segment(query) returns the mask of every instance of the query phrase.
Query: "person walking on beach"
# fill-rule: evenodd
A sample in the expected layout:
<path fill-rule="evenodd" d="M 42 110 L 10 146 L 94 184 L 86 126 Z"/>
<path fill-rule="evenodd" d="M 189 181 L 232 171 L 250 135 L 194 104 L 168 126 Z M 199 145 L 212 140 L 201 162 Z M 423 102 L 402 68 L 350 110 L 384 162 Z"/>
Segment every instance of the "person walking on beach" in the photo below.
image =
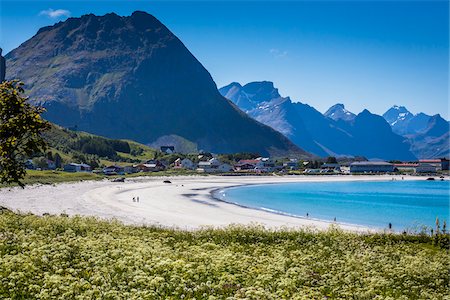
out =
<path fill-rule="evenodd" d="M 137 202 L 139 202 L 139 196 L 137 196 Z"/>
<path fill-rule="evenodd" d="M 135 197 L 134 198 L 133 196 L 132 201 L 135 202 Z"/>

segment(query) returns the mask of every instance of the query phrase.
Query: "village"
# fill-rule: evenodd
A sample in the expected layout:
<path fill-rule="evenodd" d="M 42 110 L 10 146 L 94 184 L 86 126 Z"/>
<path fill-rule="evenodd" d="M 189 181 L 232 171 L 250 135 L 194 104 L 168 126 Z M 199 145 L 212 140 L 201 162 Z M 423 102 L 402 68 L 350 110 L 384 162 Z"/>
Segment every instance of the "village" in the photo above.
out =
<path fill-rule="evenodd" d="M 221 155 L 200 152 L 196 155 L 189 158 L 184 155 L 175 153 L 175 146 L 160 146 L 161 159 L 154 158 L 137 163 L 125 165 L 119 164 L 113 164 L 99 168 L 95 168 L 88 164 L 84 163 L 70 162 L 62 165 L 58 169 L 55 162 L 47 159 L 43 166 L 36 167 L 31 159 L 26 162 L 27 169 L 40 170 L 62 170 L 66 172 L 90 172 L 102 174 L 107 176 L 157 172 L 176 170 L 202 174 L 221 174 L 238 175 L 261 174 L 281 174 L 328 175 L 363 174 L 387 174 L 430 175 L 444 172 L 449 170 L 449 159 L 445 158 L 433 159 L 425 159 L 412 162 L 396 162 L 359 160 L 347 160 L 339 161 L 334 157 L 329 157 L 324 160 L 305 161 L 294 158 L 276 159 L 268 157 L 257 157 L 233 160 L 227 159 L 221 159 Z"/>

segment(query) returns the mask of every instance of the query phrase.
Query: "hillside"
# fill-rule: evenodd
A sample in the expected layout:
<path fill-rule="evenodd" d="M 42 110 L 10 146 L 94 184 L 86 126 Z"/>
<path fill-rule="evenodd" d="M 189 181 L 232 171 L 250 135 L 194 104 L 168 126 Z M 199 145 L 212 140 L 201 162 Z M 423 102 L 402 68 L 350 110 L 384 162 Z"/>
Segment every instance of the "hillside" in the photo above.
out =
<path fill-rule="evenodd" d="M 70 18 L 65 21 L 40 29 L 36 35 L 6 55 L 7 65 L 7 79 L 17 78 L 23 80 L 32 102 L 46 107 L 45 118 L 64 127 L 76 127 L 80 130 L 115 139 L 130 139 L 145 144 L 150 144 L 165 136 L 178 136 L 196 144 L 199 149 L 216 153 L 258 152 L 264 155 L 294 155 L 300 157 L 311 157 L 308 153 L 300 149 L 278 132 L 248 117 L 220 94 L 210 74 L 174 34 L 153 16 L 146 13 L 137 11 L 130 16 L 122 17 L 112 13 L 103 16 L 85 15 L 79 18 Z"/>
<path fill-rule="evenodd" d="M 64 163 L 75 162 L 79 163 L 83 162 L 95 166 L 110 164 L 124 164 L 132 162 L 138 162 L 150 159 L 155 156 L 155 150 L 147 146 L 132 141 L 124 140 L 115 140 L 106 138 L 83 132 L 74 131 L 52 124 L 51 129 L 42 135 L 48 144 L 49 148 L 46 152 L 51 152 L 53 157 L 57 152 L 61 157 Z"/>

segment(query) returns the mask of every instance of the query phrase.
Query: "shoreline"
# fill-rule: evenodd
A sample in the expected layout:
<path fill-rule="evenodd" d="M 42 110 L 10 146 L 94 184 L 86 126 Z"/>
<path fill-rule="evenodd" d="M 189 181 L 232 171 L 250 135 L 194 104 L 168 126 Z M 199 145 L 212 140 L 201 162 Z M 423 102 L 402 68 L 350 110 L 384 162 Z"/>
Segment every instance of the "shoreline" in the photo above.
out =
<path fill-rule="evenodd" d="M 400 181 L 402 176 L 370 175 L 322 176 L 318 177 L 304 176 L 247 176 L 243 177 L 210 175 L 204 176 L 141 177 L 128 179 L 124 183 L 112 182 L 107 180 L 35 186 L 28 186 L 23 189 L 18 188 L 0 189 L 0 205 L 17 212 L 30 212 L 37 215 L 64 213 L 70 215 L 94 216 L 104 219 L 116 219 L 126 224 L 143 225 L 152 225 L 185 230 L 193 230 L 206 227 L 222 227 L 234 224 L 240 224 L 245 225 L 256 224 L 272 229 L 289 228 L 309 228 L 317 230 L 326 230 L 331 226 L 335 226 L 343 230 L 355 232 L 382 232 L 384 229 L 355 224 L 350 224 L 291 215 L 285 213 L 249 207 L 215 198 L 213 192 L 228 188 L 249 185 L 306 182 L 365 181 L 390 181 L 393 177 Z M 403 176 L 405 180 L 418 180 L 417 176 Z M 163 183 L 167 179 L 172 183 Z M 138 202 L 131 199 L 140 198 Z"/>
<path fill-rule="evenodd" d="M 331 221 L 323 219 L 306 217 L 294 214 L 292 214 L 281 211 L 259 207 L 255 207 L 249 206 L 235 202 L 227 201 L 214 196 L 214 192 L 215 193 L 221 190 L 225 190 L 235 188 L 250 186 L 267 185 L 265 184 L 246 184 L 242 185 L 231 186 L 226 188 L 213 189 L 210 193 L 212 200 L 218 201 L 243 208 L 256 210 L 266 212 L 283 216 L 296 218 L 307 221 L 309 220 L 319 222 L 327 223 L 329 226 L 334 225 L 338 227 L 341 226 L 346 226 L 357 227 L 362 229 L 372 231 L 381 232 L 385 229 L 381 228 L 373 227 L 365 225 L 351 223 Z M 269 184 L 281 184 L 279 183 L 266 183 Z"/>

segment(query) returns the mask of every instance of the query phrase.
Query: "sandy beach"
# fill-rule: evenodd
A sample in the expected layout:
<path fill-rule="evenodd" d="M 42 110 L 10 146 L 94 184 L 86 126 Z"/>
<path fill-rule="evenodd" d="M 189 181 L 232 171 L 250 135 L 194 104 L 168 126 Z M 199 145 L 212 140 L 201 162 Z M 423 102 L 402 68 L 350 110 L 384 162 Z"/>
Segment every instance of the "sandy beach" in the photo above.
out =
<path fill-rule="evenodd" d="M 211 176 L 179 176 L 175 177 L 141 177 L 129 179 L 122 183 L 111 182 L 107 180 L 57 184 L 58 185 L 40 185 L 28 186 L 24 189 L 18 188 L 0 189 L 0 205 L 15 211 L 40 215 L 47 213 L 52 214 L 60 214 L 92 216 L 108 219 L 116 219 L 126 224 L 147 225 L 157 225 L 191 230 L 207 226 L 219 227 L 233 224 L 260 224 L 270 228 L 277 228 L 284 227 L 295 228 L 307 226 L 317 229 L 326 229 L 333 223 L 307 218 L 292 217 L 244 207 L 217 200 L 211 197 L 211 192 L 215 190 L 235 186 L 254 184 L 325 181 L 362 181 L 391 180 L 394 176 Z M 341 229 L 353 231 L 370 231 L 374 230 L 363 226 L 344 224 L 337 224 Z M 404 180 L 417 180 L 417 177 L 405 177 Z M 139 202 L 133 202 L 133 197 L 139 197 Z M 167 179 L 172 183 L 163 183 Z M 401 181 L 401 176 L 396 178 Z"/>

